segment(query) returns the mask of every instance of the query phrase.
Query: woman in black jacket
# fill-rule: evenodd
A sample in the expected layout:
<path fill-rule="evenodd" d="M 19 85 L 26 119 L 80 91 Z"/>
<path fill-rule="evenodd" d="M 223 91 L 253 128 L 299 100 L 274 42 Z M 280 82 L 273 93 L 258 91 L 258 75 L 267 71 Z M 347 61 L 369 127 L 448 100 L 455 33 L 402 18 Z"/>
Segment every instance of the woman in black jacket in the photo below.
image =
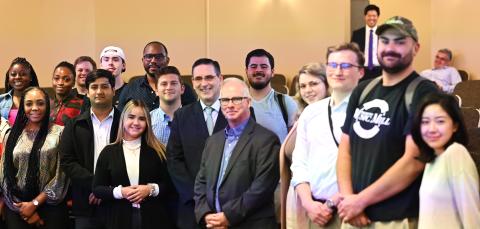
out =
<path fill-rule="evenodd" d="M 95 172 L 93 184 L 93 193 L 102 200 L 101 205 L 105 213 L 105 223 L 108 229 L 126 229 L 173 228 L 172 218 L 168 214 L 168 198 L 171 197 L 172 187 L 166 166 L 165 147 L 157 140 L 152 132 L 149 113 L 144 103 L 137 100 L 131 100 L 126 105 L 121 115 L 117 140 L 112 144 L 105 147 L 102 151 L 97 162 Z"/>

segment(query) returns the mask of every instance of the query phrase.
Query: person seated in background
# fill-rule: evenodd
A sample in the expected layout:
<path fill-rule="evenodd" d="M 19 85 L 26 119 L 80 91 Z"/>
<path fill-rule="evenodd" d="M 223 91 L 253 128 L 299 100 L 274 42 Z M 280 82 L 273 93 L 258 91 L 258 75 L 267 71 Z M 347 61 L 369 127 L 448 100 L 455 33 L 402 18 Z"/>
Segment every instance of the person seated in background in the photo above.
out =
<path fill-rule="evenodd" d="M 156 87 L 157 92 L 156 93 L 159 98 L 159 108 L 154 109 L 150 113 L 152 120 L 152 128 L 154 133 L 156 137 L 163 145 L 167 145 L 170 134 L 170 128 L 171 122 L 174 117 L 174 112 L 182 106 L 181 101 L 181 96 L 184 92 L 185 88 L 183 82 L 182 82 L 180 73 L 176 67 L 172 66 L 166 66 L 161 69 L 158 74 L 157 89 Z"/>
<path fill-rule="evenodd" d="M 462 114 L 455 97 L 441 93 L 432 93 L 425 98 L 419 108 L 419 112 L 415 116 L 412 128 L 412 136 L 420 151 L 420 160 L 426 162 L 420 189 L 419 229 L 437 228 L 440 222 L 442 228 L 478 228 L 480 224 L 480 211 L 479 178 L 476 166 L 467 148 L 468 144 L 468 137 Z"/>
<path fill-rule="evenodd" d="M 52 82 L 52 86 L 55 92 L 55 96 L 53 99 L 52 108 L 50 118 L 52 122 L 58 125 L 64 126 L 67 121 L 79 115 L 84 101 L 83 98 L 78 97 L 75 91 L 71 90 L 75 82 L 75 70 L 74 65 L 68 62 L 64 61 L 58 64 L 55 68 L 53 73 Z"/>
<path fill-rule="evenodd" d="M 448 49 L 444 48 L 437 51 L 434 62 L 434 66 L 432 69 L 428 69 L 421 72 L 420 75 L 436 83 L 440 90 L 450 94 L 452 93 L 456 85 L 457 84 L 462 81 L 461 77 L 457 69 L 453 67 L 449 66 L 451 62 L 453 57 L 452 52 Z"/>
<path fill-rule="evenodd" d="M 290 186 L 291 174 L 290 166 L 292 159 L 292 153 L 295 146 L 297 122 L 296 122 L 290 131 L 281 147 L 279 156 L 280 164 L 281 190 L 280 192 L 281 212 L 281 222 L 282 228 L 295 228 L 295 224 L 300 228 L 304 228 L 302 222 L 307 223 L 306 214 L 302 211 L 303 215 L 297 214 L 299 208 L 301 208 L 301 204 L 292 186 Z M 299 113 L 302 112 L 305 107 L 328 96 L 328 85 L 324 65 L 320 63 L 310 63 L 303 66 L 299 71 L 299 75 L 296 79 L 297 83 L 297 93 L 293 98 L 297 100 L 299 107 Z"/>
<path fill-rule="evenodd" d="M 31 86 L 39 86 L 37 76 L 32 66 L 26 59 L 21 57 L 16 57 L 12 62 L 6 74 L 5 81 L 5 93 L 0 95 L 0 115 L 9 121 L 10 125 L 14 124 L 17 113 L 19 109 L 20 99 L 24 90 Z"/>

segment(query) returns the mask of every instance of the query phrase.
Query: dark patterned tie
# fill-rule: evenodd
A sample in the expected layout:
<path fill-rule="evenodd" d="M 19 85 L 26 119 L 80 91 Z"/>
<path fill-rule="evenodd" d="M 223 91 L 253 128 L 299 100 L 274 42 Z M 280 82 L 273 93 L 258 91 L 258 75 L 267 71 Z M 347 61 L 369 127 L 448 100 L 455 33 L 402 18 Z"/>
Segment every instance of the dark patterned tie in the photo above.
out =
<path fill-rule="evenodd" d="M 368 54 L 368 69 L 371 70 L 373 69 L 373 52 L 372 54 L 373 50 L 373 31 L 374 30 L 370 29 L 369 39 Z"/>

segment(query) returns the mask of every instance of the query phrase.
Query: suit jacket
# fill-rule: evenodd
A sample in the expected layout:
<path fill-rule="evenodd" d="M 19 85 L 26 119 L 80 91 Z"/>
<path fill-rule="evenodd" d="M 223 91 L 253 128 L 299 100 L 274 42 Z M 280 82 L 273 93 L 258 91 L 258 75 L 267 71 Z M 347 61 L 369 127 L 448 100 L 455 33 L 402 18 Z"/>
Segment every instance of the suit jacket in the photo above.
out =
<path fill-rule="evenodd" d="M 269 228 L 275 224 L 274 199 L 274 192 L 279 180 L 279 165 L 278 158 L 280 143 L 277 135 L 258 124 L 254 120 L 250 119 L 233 150 L 219 188 L 219 203 L 230 224 L 229 228 Z M 225 142 L 225 133 L 221 131 L 211 136 L 207 141 L 203 154 L 200 171 L 197 176 L 195 186 L 195 208 L 196 218 L 199 223 L 204 223 L 205 214 L 216 212 L 215 205 L 215 198 L 217 183 Z"/>
<path fill-rule="evenodd" d="M 102 199 L 101 205 L 106 211 L 105 219 L 107 228 L 118 229 L 127 229 L 131 228 L 132 222 L 132 203 L 125 199 L 115 199 L 113 195 L 113 188 L 121 185 L 125 187 L 131 185 L 129 179 L 127 171 L 122 143 L 118 143 L 111 145 L 107 145 L 102 151 L 98 159 L 93 182 L 93 191 L 96 196 Z M 172 219 L 168 214 L 168 199 L 173 188 L 167 171 L 166 164 L 158 155 L 155 150 L 142 141 L 140 151 L 138 184 L 143 185 L 150 183 L 156 183 L 159 187 L 159 194 L 155 197 L 147 197 L 142 201 L 140 210 L 141 214 L 142 228 L 146 229 L 165 228 L 174 228 L 174 223 Z"/>
<path fill-rule="evenodd" d="M 59 147 L 61 159 L 60 164 L 62 168 L 71 180 L 71 187 L 73 203 L 73 213 L 77 216 L 92 216 L 95 208 L 88 204 L 88 198 L 91 192 L 92 194 L 92 185 L 94 169 L 94 136 L 92 122 L 89 109 L 66 124 L 60 142 Z M 116 138 L 118 130 L 120 112 L 114 107 L 114 112 L 110 135 L 110 142 L 113 142 Z"/>
<path fill-rule="evenodd" d="M 167 162 L 169 173 L 179 195 L 178 211 L 179 217 L 177 225 L 181 228 L 194 228 L 198 227 L 195 221 L 194 210 L 193 192 L 194 188 L 195 178 L 199 169 L 203 151 L 206 140 L 209 136 L 201 104 L 198 101 L 181 108 L 175 112 L 168 144 L 167 145 Z M 219 111 L 213 132 L 217 132 L 224 129 L 227 124 L 222 112 Z"/>
<path fill-rule="evenodd" d="M 353 42 L 357 43 L 361 51 L 365 53 L 365 35 L 366 37 L 365 30 L 366 30 L 365 26 L 361 28 L 354 31 L 353 31 L 351 39 L 351 42 Z"/>

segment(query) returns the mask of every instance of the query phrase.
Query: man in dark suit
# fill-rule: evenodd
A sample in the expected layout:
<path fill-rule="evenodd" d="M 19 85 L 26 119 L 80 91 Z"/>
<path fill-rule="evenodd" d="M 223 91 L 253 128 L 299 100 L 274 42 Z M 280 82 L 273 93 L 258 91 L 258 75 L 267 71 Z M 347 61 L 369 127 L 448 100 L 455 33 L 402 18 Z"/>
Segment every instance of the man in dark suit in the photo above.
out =
<path fill-rule="evenodd" d="M 366 26 L 354 31 L 352 34 L 351 41 L 356 43 L 365 56 L 365 75 L 361 80 L 371 79 L 381 75 L 382 74 L 382 70 L 378 61 L 376 53 L 377 53 L 378 37 L 375 33 L 376 32 L 378 19 L 380 15 L 380 10 L 378 6 L 374 5 L 367 5 L 364 10 L 365 20 Z"/>
<path fill-rule="evenodd" d="M 116 139 L 120 113 L 112 104 L 114 93 L 115 79 L 111 72 L 102 69 L 98 69 L 89 73 L 86 80 L 87 94 L 91 104 L 91 108 L 72 120 L 66 124 L 59 146 L 61 158 L 61 167 L 72 181 L 71 187 L 73 202 L 73 214 L 75 217 L 75 229 L 103 228 L 100 213 L 97 206 L 102 201 L 95 197 L 92 192 L 92 183 L 96 161 L 104 146 L 112 142 Z"/>
<path fill-rule="evenodd" d="M 251 99 L 247 85 L 241 80 L 234 78 L 230 78 L 225 80 L 222 86 L 220 99 L 222 110 L 229 125 L 222 131 L 217 132 L 207 140 L 203 154 L 200 170 L 196 178 L 195 187 L 195 212 L 197 221 L 208 228 L 277 228 L 274 209 L 274 191 L 279 179 L 278 164 L 278 155 L 280 144 L 278 137 L 274 133 L 258 124 L 252 119 L 250 109 Z"/>
<path fill-rule="evenodd" d="M 220 92 L 220 85 L 223 80 L 218 62 L 207 58 L 204 58 L 196 60 L 192 67 L 192 84 L 200 100 L 181 108 L 175 112 L 173 121 L 171 127 L 171 131 L 167 147 L 167 166 L 173 182 L 179 195 L 178 210 L 178 216 L 177 226 L 182 229 L 190 229 L 199 227 L 195 220 L 194 209 L 193 191 L 196 176 L 199 169 L 203 151 L 206 139 L 211 135 L 216 132 L 224 129 L 227 123 L 223 115 L 220 111 L 220 103 L 218 99 Z"/>

